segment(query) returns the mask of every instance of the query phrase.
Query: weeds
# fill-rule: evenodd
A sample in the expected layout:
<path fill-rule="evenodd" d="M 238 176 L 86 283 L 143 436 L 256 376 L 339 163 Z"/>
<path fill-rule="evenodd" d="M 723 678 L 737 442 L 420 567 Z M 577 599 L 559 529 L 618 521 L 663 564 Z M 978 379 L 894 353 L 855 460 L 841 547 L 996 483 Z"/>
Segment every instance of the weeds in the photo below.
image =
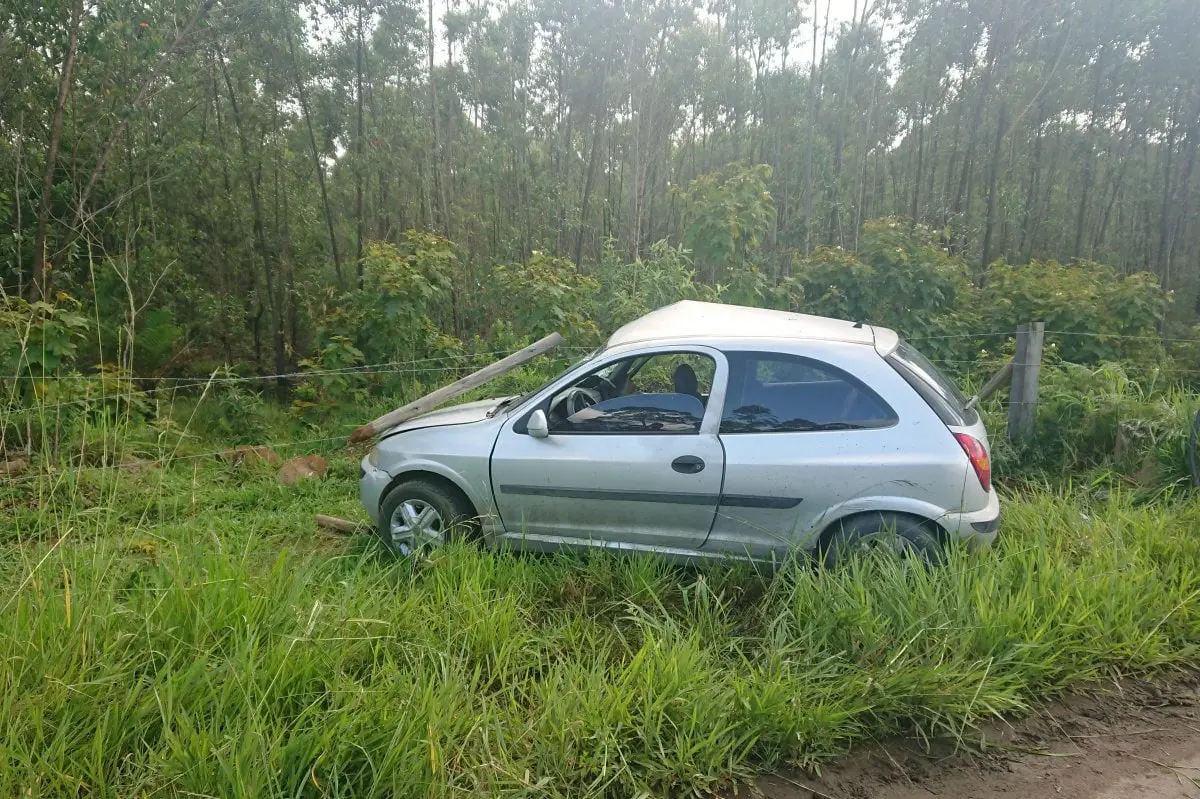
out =
<path fill-rule="evenodd" d="M 1200 637 L 1200 507 L 1191 502 L 1139 508 L 1117 495 L 1100 502 L 1042 492 L 1008 501 L 1002 546 L 982 556 L 953 552 L 947 567 L 926 573 L 869 561 L 832 574 L 795 563 L 768 579 L 736 565 L 686 569 L 648 558 L 526 557 L 451 546 L 419 565 L 384 555 L 366 539 L 329 539 L 311 527 L 315 510 L 355 515 L 352 464 L 339 462 L 328 482 L 284 490 L 269 476 L 204 461 L 128 475 L 109 469 L 58 487 L 55 502 L 34 506 L 32 485 L 0 487 L 3 506 L 24 508 L 0 544 L 6 550 L 0 577 L 0 794 L 24 796 L 194 794 L 217 796 L 431 795 L 582 796 L 674 795 L 717 788 L 782 760 L 813 767 L 861 738 L 903 732 L 959 737 L 984 717 L 1022 711 L 1035 699 L 1111 673 L 1192 663 Z"/>

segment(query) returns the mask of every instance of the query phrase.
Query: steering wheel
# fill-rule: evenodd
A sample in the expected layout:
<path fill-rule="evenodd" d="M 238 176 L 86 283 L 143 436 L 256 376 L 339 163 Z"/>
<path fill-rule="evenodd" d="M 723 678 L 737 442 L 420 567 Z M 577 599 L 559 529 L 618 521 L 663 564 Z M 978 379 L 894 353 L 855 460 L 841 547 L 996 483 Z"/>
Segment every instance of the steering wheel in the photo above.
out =
<path fill-rule="evenodd" d="M 616 386 L 610 379 L 596 374 L 596 381 L 601 397 L 611 398 L 621 395 Z"/>
<path fill-rule="evenodd" d="M 570 389 L 563 395 L 562 402 L 568 418 L 602 401 L 600 393 L 593 389 L 577 386 Z"/>

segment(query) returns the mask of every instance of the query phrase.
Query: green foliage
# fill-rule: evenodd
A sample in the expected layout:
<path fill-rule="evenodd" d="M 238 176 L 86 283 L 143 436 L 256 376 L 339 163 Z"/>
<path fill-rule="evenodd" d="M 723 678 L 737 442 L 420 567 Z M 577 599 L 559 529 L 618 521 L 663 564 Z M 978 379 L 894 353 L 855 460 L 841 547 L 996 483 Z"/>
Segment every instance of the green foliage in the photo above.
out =
<path fill-rule="evenodd" d="M 1125 359 L 1135 363 L 1155 363 L 1162 359 L 1162 345 L 1157 342 L 1157 332 L 1169 299 L 1153 276 L 1145 273 L 1125 276 L 1106 266 L 1088 262 L 1079 262 L 1066 265 L 1051 261 L 1035 261 L 1025 266 L 993 265 L 989 270 L 982 300 L 989 320 L 998 330 L 1011 329 L 1025 321 L 1044 321 L 1047 330 L 1068 332 L 1065 336 L 1048 335 L 1048 340 L 1056 346 L 1064 360 L 1088 364 Z"/>
<path fill-rule="evenodd" d="M 688 251 L 681 246 L 674 246 L 665 240 L 653 243 L 647 256 L 630 261 L 623 259 L 617 251 L 614 242 L 610 240 L 604 251 L 604 256 L 595 274 L 599 287 L 597 298 L 598 314 L 603 330 L 609 332 L 655 309 L 683 300 L 716 301 L 720 295 L 717 289 L 697 281 Z"/>
<path fill-rule="evenodd" d="M 114 362 L 141 375 L 155 375 L 168 365 L 187 333 L 178 320 L 181 316 L 192 325 L 191 334 L 206 338 L 213 332 L 209 329 L 212 318 L 199 318 L 197 305 L 201 294 L 190 277 L 172 273 L 178 269 L 179 252 L 164 245 L 143 247 L 135 257 L 109 258 L 98 261 L 88 289 L 87 315 L 94 320 L 97 330 L 84 347 L 81 357 L 91 362 Z"/>
<path fill-rule="evenodd" d="M 494 264 L 526 264 L 535 250 L 597 274 L 607 240 L 624 261 L 653 259 L 646 244 L 665 240 L 692 251 L 702 284 L 735 301 L 795 308 L 801 295 L 779 281 L 795 253 L 840 247 L 874 270 L 898 273 L 865 299 L 814 269 L 807 302 L 886 323 L 950 290 L 922 248 L 891 247 L 865 219 L 901 214 L 942 231 L 934 249 L 950 248 L 981 282 L 989 264 L 1091 258 L 1125 273 L 1148 268 L 1180 299 L 1172 305 L 1179 324 L 1195 324 L 1199 286 L 1195 146 L 1200 62 L 1190 56 L 1200 20 L 1189 0 L 1139 0 L 1135 12 L 1113 0 L 1045 0 L 1043 12 L 1009 28 L 1013 0 L 905 0 L 820 35 L 820 62 L 806 68 L 809 7 L 779 0 L 603 3 L 518 0 L 492 12 L 454 7 L 428 32 L 420 5 L 406 0 L 366 3 L 199 4 L 195 21 L 182 26 L 177 5 L 159 0 L 108 3 L 79 17 L 74 2 L 0 6 L 0 120 L 0 293 L 31 295 L 33 265 L 48 260 L 51 298 L 61 288 L 83 299 L 96 330 L 77 357 L 81 366 L 114 360 L 144 375 L 206 374 L 220 362 L 265 369 L 282 337 L 280 362 L 316 357 L 325 345 L 318 332 L 349 337 L 368 359 L 431 349 L 422 318 L 456 339 L 484 338 L 507 309 L 489 284 Z M 385 282 L 393 300 L 334 319 L 321 302 L 367 306 L 373 301 L 346 296 L 362 265 Z M 959 332 L 939 310 L 905 316 L 909 335 Z M 1126 354 L 1106 344 L 1069 358 L 1093 363 Z M 412 283 L 392 267 L 401 259 L 424 280 Z M 380 337 L 379 354 L 358 330 L 368 324 Z M 603 323 L 603 312 L 580 306 L 578 314 Z M 310 21 L 330 34 L 312 37 Z"/>
<path fill-rule="evenodd" d="M 774 280 L 755 265 L 733 273 L 728 283 L 714 287 L 721 301 L 733 304 L 744 305 L 790 311 L 801 311 L 805 303 L 805 291 L 802 282 L 794 276 L 785 276 Z"/>
<path fill-rule="evenodd" d="M 976 725 L 1002 714 L 1026 714 L 1045 696 L 1131 672 L 1187 667 L 1200 653 L 1200 538 L 1182 533 L 1200 524 L 1196 502 L 1138 506 L 1118 494 L 1107 500 L 1039 492 L 1007 499 L 1004 535 L 993 553 L 952 552 L 946 567 L 928 572 L 870 560 L 833 572 L 797 565 L 767 579 L 725 564 L 682 570 L 651 557 L 529 558 L 452 546 L 419 563 L 379 555 L 366 537 L 333 539 L 313 529 L 314 512 L 356 517 L 356 462 L 335 455 L 330 479 L 281 489 L 273 474 L 237 473 L 203 458 L 145 471 L 94 470 L 34 483 L 0 483 L 0 502 L 15 511 L 1 535 L 28 555 L 0 561 L 0 580 L 11 587 L 0 623 L 0 683 L 6 686 L 0 718 L 0 793 L 5 795 L 148 794 L 156 790 L 224 797 L 339 795 L 542 797 L 679 796 L 715 791 L 786 763 L 814 769 L 857 743 L 902 733 L 977 738 Z"/>
<path fill-rule="evenodd" d="M 929 228 L 890 217 L 865 223 L 857 254 L 827 247 L 800 263 L 795 275 L 804 288 L 807 312 L 890 327 L 914 338 L 947 336 L 980 330 L 981 320 L 978 296 L 970 281 L 966 264 L 948 254 L 938 241 L 938 234 Z M 948 352 L 945 347 L 937 344 L 924 348 L 932 358 Z"/>
<path fill-rule="evenodd" d="M 446 351 L 447 341 L 432 319 L 449 299 L 452 277 L 459 267 L 453 244 L 443 237 L 417 231 L 405 233 L 403 245 L 373 243 L 367 247 L 363 260 L 364 286 L 339 297 L 324 308 L 317 337 L 318 355 L 314 362 L 321 369 L 332 368 L 324 362 L 341 363 L 356 358 L 369 363 L 421 358 Z"/>
<path fill-rule="evenodd" d="M 495 292 L 496 308 L 503 313 L 504 318 L 517 322 L 532 340 L 556 331 L 569 335 L 574 343 L 585 345 L 597 339 L 599 331 L 589 314 L 599 285 L 595 279 L 580 273 L 570 261 L 535 251 L 526 264 L 497 264 L 493 271 L 488 290 Z"/>
<path fill-rule="evenodd" d="M 689 184 L 685 197 L 685 222 L 683 242 L 693 253 L 705 276 L 712 281 L 722 280 L 745 262 L 748 254 L 759 246 L 774 216 L 775 210 L 768 186 L 772 173 L 771 167 L 765 164 L 745 165 L 730 164 L 722 172 L 700 175 Z"/>
<path fill-rule="evenodd" d="M 312 373 L 303 378 L 295 393 L 291 411 L 296 415 L 313 423 L 328 422 L 331 413 L 339 406 L 361 406 L 365 400 L 367 375 L 358 368 L 365 364 L 363 353 L 346 336 L 330 336 L 316 357 L 301 361 L 300 365 L 304 371 Z"/>
<path fill-rule="evenodd" d="M 133 363 L 138 370 L 144 373 L 154 374 L 165 365 L 173 354 L 183 334 L 183 330 L 176 322 L 174 313 L 170 308 L 162 307 L 147 311 L 139 320 L 134 339 Z"/>
<path fill-rule="evenodd" d="M 60 293 L 53 302 L 38 301 L 30 302 L 14 297 L 6 297 L 0 305 L 0 368 L 4 375 L 22 375 L 33 376 L 52 375 L 73 365 L 81 340 L 87 333 L 89 326 L 87 317 L 81 313 L 80 304 L 66 293 Z"/>
<path fill-rule="evenodd" d="M 268 432 L 268 419 L 267 406 L 261 395 L 247 386 L 232 369 L 226 366 L 213 373 L 213 381 L 196 408 L 192 424 L 210 440 L 240 444 L 260 444 Z"/>
<path fill-rule="evenodd" d="M 1097 478 L 1106 485 L 1112 480 L 1126 481 L 1152 494 L 1188 484 L 1186 448 L 1191 418 L 1200 405 L 1177 389 L 1170 375 L 1139 369 L 1144 376 L 1134 380 L 1126 367 L 1112 362 L 1095 367 L 1064 363 L 1042 370 L 1035 434 L 1027 443 L 1016 445 L 997 435 L 993 448 L 999 478 L 1012 481 L 1073 479 L 1079 482 Z M 989 427 L 997 431 L 1004 430 L 1004 409 L 994 406 Z"/>

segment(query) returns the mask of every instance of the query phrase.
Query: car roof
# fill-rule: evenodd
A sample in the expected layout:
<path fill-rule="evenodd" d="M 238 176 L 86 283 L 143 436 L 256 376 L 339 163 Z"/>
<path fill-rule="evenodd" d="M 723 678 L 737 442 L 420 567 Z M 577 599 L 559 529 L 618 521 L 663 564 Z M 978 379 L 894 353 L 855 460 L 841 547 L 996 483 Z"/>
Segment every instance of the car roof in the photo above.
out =
<path fill-rule="evenodd" d="M 662 340 L 743 338 L 770 339 L 807 339 L 868 345 L 877 344 L 876 336 L 881 333 L 887 349 L 894 348 L 896 336 L 892 331 L 859 323 L 805 314 L 733 305 L 692 301 L 681 301 L 656 310 L 619 328 L 608 340 L 608 347 Z"/>

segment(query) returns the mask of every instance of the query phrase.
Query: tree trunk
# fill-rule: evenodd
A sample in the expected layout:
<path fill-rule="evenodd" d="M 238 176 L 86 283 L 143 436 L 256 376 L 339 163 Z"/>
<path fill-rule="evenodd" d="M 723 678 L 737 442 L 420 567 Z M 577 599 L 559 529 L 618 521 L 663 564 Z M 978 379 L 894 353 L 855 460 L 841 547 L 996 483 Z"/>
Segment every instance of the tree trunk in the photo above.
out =
<path fill-rule="evenodd" d="M 1175 128 L 1174 115 L 1173 111 L 1168 120 L 1168 126 L 1165 145 L 1165 164 L 1163 171 L 1161 207 L 1159 221 L 1159 238 L 1157 252 L 1159 272 L 1163 287 L 1169 289 L 1171 280 L 1170 267 L 1167 256 L 1170 225 L 1170 203 L 1172 184 L 1172 177 L 1175 148 Z"/>
<path fill-rule="evenodd" d="M 437 96 L 437 89 L 434 71 L 435 48 L 436 40 L 433 0 L 428 0 L 428 75 L 430 102 L 430 116 L 434 142 L 432 172 L 435 192 L 440 206 L 441 224 L 441 232 L 449 238 L 449 213 L 446 190 L 441 171 L 441 161 L 442 147 Z"/>
<path fill-rule="evenodd" d="M 1101 87 L 1103 80 L 1104 68 L 1109 45 L 1106 40 L 1100 51 L 1094 69 L 1092 101 L 1088 123 L 1085 129 L 1082 145 L 1083 170 L 1076 217 L 1074 246 L 1073 251 L 1075 259 L 1082 258 L 1087 217 L 1088 203 L 1094 180 L 1095 156 L 1095 132 L 1100 112 Z M 1112 13 L 1111 3 L 1108 11 Z"/>
<path fill-rule="evenodd" d="M 1030 261 L 1033 236 L 1033 226 L 1037 217 L 1038 185 L 1044 148 L 1043 122 L 1043 115 L 1039 112 L 1035 133 L 1034 149 L 1031 161 L 1029 182 L 1024 205 L 1021 236 L 1018 251 L 1022 260 L 1026 262 Z"/>
<path fill-rule="evenodd" d="M 48 228 L 51 211 L 53 180 L 56 167 L 67 100 L 71 92 L 71 78 L 78 47 L 78 37 L 83 11 L 82 0 L 77 0 L 72 6 L 68 30 L 68 41 L 61 70 L 44 171 L 36 225 L 34 259 L 30 292 L 32 297 L 41 299 L 49 296 L 48 280 L 46 276 L 46 257 Z"/>
<path fill-rule="evenodd" d="M 1164 261 L 1165 271 L 1169 282 L 1172 272 L 1172 268 L 1175 246 L 1185 231 L 1190 211 L 1190 186 L 1198 150 L 1200 149 L 1196 142 L 1197 128 L 1193 127 L 1186 134 L 1182 143 L 1182 150 L 1188 153 L 1182 177 L 1177 185 L 1182 196 L 1177 199 L 1175 203 L 1179 210 L 1174 228 L 1167 242 Z M 1171 285 L 1164 285 L 1169 289 Z"/>
<path fill-rule="evenodd" d="M 992 242 L 996 223 L 997 207 L 998 181 L 1003 140 L 1006 132 L 1008 108 L 1007 98 L 1002 98 L 998 110 L 998 119 L 989 167 L 987 207 L 981 257 L 981 270 L 982 280 L 986 281 L 986 272 L 992 261 L 994 255 Z"/>
<path fill-rule="evenodd" d="M 258 170 L 252 168 L 248 142 L 236 94 L 222 53 L 218 45 L 217 58 L 225 82 L 242 156 L 248 192 L 251 200 L 254 236 L 262 264 L 267 293 L 273 304 L 276 297 L 276 284 L 278 269 L 278 255 L 268 243 L 260 194 Z M 287 389 L 286 379 L 281 375 L 285 372 L 284 353 L 281 343 L 283 324 L 282 317 L 276 312 L 274 322 L 274 344 L 276 367 L 276 390 L 281 398 L 286 397 Z M 261 306 L 255 321 L 256 342 L 258 338 L 257 329 L 262 312 Z"/>
<path fill-rule="evenodd" d="M 343 290 L 346 288 L 340 255 L 335 232 L 332 210 L 329 202 L 325 177 L 324 167 L 321 161 L 310 114 L 308 108 L 306 93 L 297 62 L 292 32 L 289 26 L 287 33 L 289 50 L 294 78 L 297 89 L 301 112 L 304 119 L 318 182 L 324 215 L 329 236 L 332 256 L 339 288 Z"/>
<path fill-rule="evenodd" d="M 355 158 L 355 195 L 356 241 L 355 261 L 357 285 L 360 290 L 363 286 L 364 206 L 364 177 L 365 167 L 364 136 L 363 57 L 364 44 L 363 39 L 362 0 L 358 1 L 356 8 L 356 62 L 355 83 L 356 117 Z"/>
<path fill-rule="evenodd" d="M 818 19 L 817 8 L 818 0 L 813 0 L 813 27 L 812 60 L 810 68 L 809 116 L 808 135 L 806 145 L 804 168 L 804 186 L 805 204 L 804 209 L 805 239 L 804 244 L 806 257 L 812 250 L 812 223 L 814 202 L 813 189 L 813 162 L 816 127 L 819 103 L 817 44 Z M 831 0 L 827 0 L 825 22 L 827 31 Z"/>
<path fill-rule="evenodd" d="M 602 108 L 597 110 L 594 122 L 587 173 L 584 186 L 580 210 L 580 218 L 576 240 L 574 258 L 576 269 L 580 269 L 584 235 L 587 225 L 587 217 L 592 190 L 602 128 L 602 121 L 606 113 L 606 109 Z M 601 92 L 603 96 L 603 79 L 601 85 Z"/>
<path fill-rule="evenodd" d="M 1120 159 L 1121 165 L 1113 185 L 1111 194 L 1105 208 L 1098 233 L 1092 246 L 1094 251 L 1098 251 L 1103 247 L 1109 226 L 1113 208 L 1123 192 L 1127 172 L 1129 165 L 1132 160 L 1131 156 L 1132 144 L 1123 142 Z"/>

